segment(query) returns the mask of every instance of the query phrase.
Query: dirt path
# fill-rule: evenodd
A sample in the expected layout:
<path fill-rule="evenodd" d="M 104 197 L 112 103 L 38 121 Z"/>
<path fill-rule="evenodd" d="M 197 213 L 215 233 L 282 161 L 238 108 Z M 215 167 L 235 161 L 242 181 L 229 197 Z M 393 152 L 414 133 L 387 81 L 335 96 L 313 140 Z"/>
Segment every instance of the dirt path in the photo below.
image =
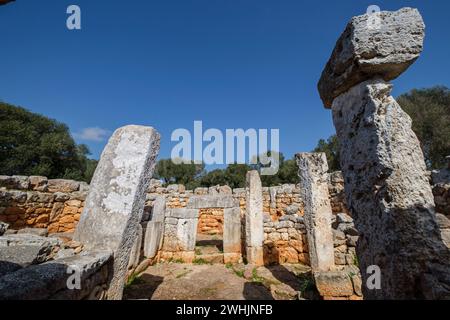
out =
<path fill-rule="evenodd" d="M 197 300 L 260 300 L 283 299 L 297 299 L 299 291 L 308 289 L 308 283 L 309 267 L 296 265 L 286 266 L 262 267 L 255 269 L 242 265 L 231 267 L 220 264 L 207 264 L 201 265 L 173 263 L 165 263 L 151 266 L 126 287 L 124 294 L 124 299 L 178 300 L 176 299 Z"/>

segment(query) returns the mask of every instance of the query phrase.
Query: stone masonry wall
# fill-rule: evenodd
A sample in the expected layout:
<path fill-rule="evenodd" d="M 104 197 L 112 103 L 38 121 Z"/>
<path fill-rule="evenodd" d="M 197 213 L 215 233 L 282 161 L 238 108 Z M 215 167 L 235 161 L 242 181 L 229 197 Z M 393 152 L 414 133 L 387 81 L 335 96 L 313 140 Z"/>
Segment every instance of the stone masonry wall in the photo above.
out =
<path fill-rule="evenodd" d="M 86 183 L 69 180 L 55 179 L 48 179 L 44 177 L 0 176 L 0 221 L 8 223 L 10 229 L 37 228 L 46 228 L 49 234 L 58 233 L 72 233 L 80 217 L 89 187 Z M 303 204 L 300 198 L 299 185 L 287 184 L 263 189 L 264 233 L 264 259 L 266 264 L 279 263 L 309 263 L 309 258 L 305 227 L 303 221 Z M 343 189 L 344 182 L 340 171 L 330 174 L 329 193 L 334 218 L 333 229 L 335 252 L 335 261 L 337 265 L 352 264 L 356 263 L 354 247 L 357 239 L 357 233 L 345 204 Z M 221 186 L 188 190 L 182 185 L 170 185 L 164 188 L 158 180 L 152 180 L 147 197 L 145 211 L 143 217 L 143 224 L 150 220 L 150 211 L 157 196 L 165 195 L 167 209 L 186 207 L 189 199 L 192 195 L 231 195 L 239 201 L 242 218 L 245 212 L 245 188 L 232 189 L 227 186 Z M 450 183 L 441 181 L 433 186 L 443 240 L 450 246 Z M 201 209 L 197 231 L 204 234 L 221 234 L 223 227 L 223 209 L 208 208 Z"/>
<path fill-rule="evenodd" d="M 9 224 L 11 229 L 36 228 L 47 228 L 49 233 L 73 232 L 76 225 L 79 220 L 82 211 L 89 186 L 85 183 L 71 180 L 53 179 L 48 179 L 44 177 L 30 176 L 32 177 L 18 176 L 0 176 L 0 220 Z"/>
<path fill-rule="evenodd" d="M 219 235 L 224 233 L 223 232 L 224 210 L 220 208 L 208 208 L 206 209 L 200 209 L 198 225 L 197 226 L 197 234 L 215 235 Z"/>

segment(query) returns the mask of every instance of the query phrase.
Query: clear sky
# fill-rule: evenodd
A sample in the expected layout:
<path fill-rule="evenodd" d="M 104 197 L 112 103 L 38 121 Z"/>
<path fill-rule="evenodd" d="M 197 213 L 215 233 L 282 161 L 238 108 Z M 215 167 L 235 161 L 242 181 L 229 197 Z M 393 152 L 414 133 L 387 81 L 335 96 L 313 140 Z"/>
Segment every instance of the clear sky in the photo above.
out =
<path fill-rule="evenodd" d="M 89 145 L 93 158 L 98 158 L 110 133 L 118 127 L 129 124 L 152 125 L 162 133 L 161 157 L 168 158 L 175 143 L 170 141 L 171 132 L 177 128 L 193 129 L 193 120 L 202 120 L 204 128 L 253 128 L 280 129 L 280 149 L 289 159 L 296 152 L 312 150 L 320 138 L 325 138 L 334 133 L 330 111 L 323 108 L 316 89 L 317 81 L 338 37 L 351 17 L 364 13 L 370 4 L 377 4 L 384 10 L 396 10 L 407 5 L 419 8 L 427 25 L 425 49 L 420 59 L 395 82 L 394 96 L 412 89 L 440 85 L 450 86 L 450 0 L 395 1 L 319 0 L 313 1 L 287 0 L 137 0 L 123 1 L 89 0 L 18 0 L 14 3 L 0 7 L 0 100 L 18 105 L 66 123 L 77 141 Z M 66 28 L 66 8 L 71 4 L 80 5 L 82 15 L 82 30 L 71 31 Z"/>

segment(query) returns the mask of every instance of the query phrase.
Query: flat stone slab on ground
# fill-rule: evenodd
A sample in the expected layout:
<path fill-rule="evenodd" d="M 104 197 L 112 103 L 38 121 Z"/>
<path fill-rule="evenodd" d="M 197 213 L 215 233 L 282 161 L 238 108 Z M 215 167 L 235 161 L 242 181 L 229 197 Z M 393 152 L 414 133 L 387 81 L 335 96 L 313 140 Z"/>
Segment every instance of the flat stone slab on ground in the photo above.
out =
<path fill-rule="evenodd" d="M 32 234 L 34 235 L 46 237 L 48 234 L 48 232 L 47 228 L 25 228 L 17 231 L 17 234 Z"/>
<path fill-rule="evenodd" d="M 24 246 L 33 245 L 37 245 L 41 246 L 47 243 L 53 246 L 57 246 L 61 244 L 61 242 L 58 238 L 46 237 L 39 236 L 31 234 L 24 233 L 22 234 L 11 234 L 5 235 L 0 237 L 0 247 L 15 246 L 26 245 Z"/>
<path fill-rule="evenodd" d="M 41 263 L 46 261 L 52 250 L 52 246 L 49 244 L 45 244 L 41 246 L 39 245 L 19 245 L 4 247 L 0 247 L 0 261 L 15 264 L 21 267 L 26 267 L 30 265 L 37 264 Z"/>
<path fill-rule="evenodd" d="M 111 251 L 92 251 L 85 252 L 77 256 L 56 260 L 38 265 L 31 266 L 6 275 L 0 278 L 0 300 L 35 300 L 50 299 L 57 291 L 67 288 L 67 280 L 70 275 L 67 271 L 69 266 L 80 271 L 80 275 L 82 280 L 87 278 L 108 262 L 112 255 Z M 76 290 L 71 290 L 73 294 L 77 294 Z"/>

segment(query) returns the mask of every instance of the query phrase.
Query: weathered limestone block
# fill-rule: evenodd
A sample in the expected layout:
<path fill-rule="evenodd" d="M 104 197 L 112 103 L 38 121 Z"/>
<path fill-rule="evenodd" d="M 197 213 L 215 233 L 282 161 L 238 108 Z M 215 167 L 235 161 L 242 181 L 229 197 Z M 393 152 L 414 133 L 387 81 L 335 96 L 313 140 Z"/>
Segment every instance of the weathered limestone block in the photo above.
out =
<path fill-rule="evenodd" d="M 231 195 L 223 194 L 218 195 L 201 195 L 191 196 L 188 201 L 187 208 L 193 209 L 216 208 L 231 208 L 237 206 L 236 200 Z"/>
<path fill-rule="evenodd" d="M 392 85 L 376 79 L 359 84 L 335 99 L 332 106 L 333 118 L 340 144 L 341 164 L 345 180 L 345 190 L 348 204 L 360 235 L 357 245 L 357 253 L 364 284 L 368 277 L 366 270 L 369 265 L 378 265 L 381 270 L 381 290 L 369 290 L 363 285 L 364 297 L 370 299 L 434 299 L 450 297 L 450 255 L 441 238 L 434 207 L 434 202 L 419 141 L 411 128 L 411 120 L 390 94 Z"/>
<path fill-rule="evenodd" d="M 54 238 L 48 238 L 30 234 L 13 234 L 0 237 L 0 276 L 30 265 L 42 263 L 49 259 L 54 252 L 58 249 L 61 244 L 59 240 Z"/>
<path fill-rule="evenodd" d="M 24 245 L 3 247 L 0 248 L 0 261 L 3 263 L 7 262 L 8 263 L 17 265 L 19 267 L 25 267 L 34 264 L 38 264 L 46 261 L 47 257 L 50 255 L 52 247 L 46 242 L 47 246 L 28 245 Z"/>
<path fill-rule="evenodd" d="M 179 244 L 181 251 L 194 251 L 195 247 L 197 227 L 198 219 L 179 219 L 177 226 L 177 239 L 179 240 Z"/>
<path fill-rule="evenodd" d="M 319 92 L 325 106 L 330 108 L 334 99 L 354 86 L 373 77 L 378 76 L 387 81 L 397 78 L 403 72 L 418 58 L 423 48 L 424 33 L 425 25 L 418 10 L 410 8 L 404 8 L 397 11 L 376 13 L 371 17 L 367 14 L 352 18 L 347 27 L 337 42 L 336 46 L 323 72 L 318 85 Z M 379 28 L 369 28 L 369 19 L 380 19 Z"/>
<path fill-rule="evenodd" d="M 137 236 L 136 238 L 132 248 L 128 264 L 128 269 L 134 269 L 138 266 L 140 261 L 141 253 L 143 238 L 143 229 L 141 225 L 139 223 L 138 228 Z"/>
<path fill-rule="evenodd" d="M 104 150 L 92 180 L 83 212 L 74 235 L 74 239 L 84 244 L 87 249 L 111 249 L 114 253 L 114 272 L 107 295 L 108 299 L 121 299 L 126 272 L 130 254 L 138 232 L 138 226 L 141 220 L 145 203 L 146 193 L 154 168 L 155 162 L 159 149 L 160 136 L 156 130 L 150 127 L 138 126 L 131 125 L 120 128 L 115 131 Z"/>
<path fill-rule="evenodd" d="M 52 179 L 48 180 L 48 191 L 52 193 L 56 192 L 60 192 L 67 193 L 78 191 L 80 186 L 80 182 L 72 180 L 58 179 Z"/>
<path fill-rule="evenodd" d="M 347 272 L 343 271 L 328 271 L 326 272 L 315 272 L 314 277 L 316 286 L 320 294 L 324 297 L 348 297 L 352 295 L 354 291 L 352 281 L 350 277 Z"/>
<path fill-rule="evenodd" d="M 328 164 L 324 153 L 301 153 L 296 156 L 299 169 L 299 173 L 301 185 L 301 196 L 304 202 L 305 207 L 304 220 L 306 226 L 311 266 L 314 271 L 330 271 L 334 266 L 333 234 L 331 224 L 332 211 L 329 198 L 328 185 Z"/>
<path fill-rule="evenodd" d="M 17 234 L 31 234 L 39 236 L 46 237 L 48 234 L 48 232 L 46 228 L 25 228 L 17 231 Z"/>
<path fill-rule="evenodd" d="M 51 237 L 45 237 L 39 236 L 32 234 L 22 233 L 24 234 L 10 234 L 0 237 L 0 247 L 17 246 L 51 246 L 53 247 L 58 246 L 62 243 L 59 239 Z"/>
<path fill-rule="evenodd" d="M 276 199 L 277 193 L 280 188 L 281 187 L 275 186 L 271 186 L 273 187 L 269 187 L 270 203 L 270 207 L 272 208 L 276 208 Z"/>
<path fill-rule="evenodd" d="M 162 250 L 171 252 L 184 251 L 193 251 L 195 248 L 196 237 L 198 221 L 198 209 L 177 208 L 167 209 L 164 230 L 164 238 Z"/>
<path fill-rule="evenodd" d="M 224 263 L 237 263 L 241 258 L 241 222 L 240 207 L 234 208 L 228 208 L 224 210 L 223 241 Z"/>
<path fill-rule="evenodd" d="M 45 192 L 47 189 L 48 180 L 47 177 L 41 176 L 31 176 L 28 178 L 30 185 L 30 186 L 33 190 L 38 191 Z"/>
<path fill-rule="evenodd" d="M 440 229 L 450 229 L 450 219 L 445 216 L 445 215 L 438 213 L 436 215 L 437 222 L 439 226 Z"/>
<path fill-rule="evenodd" d="M 177 208 L 169 208 L 166 213 L 166 217 L 177 218 L 190 219 L 194 219 L 198 218 L 199 212 L 197 209 Z"/>
<path fill-rule="evenodd" d="M 24 190 L 28 190 L 30 184 L 27 176 L 17 176 L 19 175 L 12 176 L 8 176 L 0 175 L 0 187 L 4 187 L 8 189 Z"/>
<path fill-rule="evenodd" d="M 144 242 L 143 249 L 143 253 L 146 258 L 154 258 L 159 250 L 161 249 L 163 236 L 164 232 L 164 222 L 166 207 L 166 201 L 164 196 L 157 196 L 154 202 L 153 206 L 150 220 L 147 224 L 145 232 Z"/>
<path fill-rule="evenodd" d="M 165 217 L 166 209 L 166 200 L 164 196 L 157 196 L 154 201 L 151 213 L 150 221 L 157 222 L 163 222 Z"/>
<path fill-rule="evenodd" d="M 264 239 L 263 222 L 263 211 L 262 188 L 260 177 L 257 170 L 247 172 L 246 177 L 246 185 L 247 189 L 246 200 L 245 228 L 246 232 L 246 251 L 248 263 L 259 266 L 264 264 L 263 253 L 263 243 Z"/>
<path fill-rule="evenodd" d="M 450 249 L 450 229 L 442 229 L 441 231 L 441 235 L 443 243 Z"/>
<path fill-rule="evenodd" d="M 90 291 L 95 285 L 100 284 L 96 277 L 92 277 L 98 274 L 99 269 L 107 264 L 111 260 L 112 253 L 108 251 L 87 251 L 79 255 L 47 262 L 43 264 L 31 266 L 6 275 L 0 278 L 0 300 L 41 300 L 62 297 L 66 299 L 77 299 L 86 298 Z M 80 272 L 81 290 L 71 290 L 67 288 L 68 279 L 75 270 Z M 106 282 L 106 277 L 101 277 L 99 280 Z M 68 272 L 70 266 L 72 273 Z"/>
<path fill-rule="evenodd" d="M 148 221 L 145 232 L 143 253 L 146 258 L 154 258 L 159 250 L 161 249 L 163 236 L 164 232 L 164 222 L 158 221 Z"/>

